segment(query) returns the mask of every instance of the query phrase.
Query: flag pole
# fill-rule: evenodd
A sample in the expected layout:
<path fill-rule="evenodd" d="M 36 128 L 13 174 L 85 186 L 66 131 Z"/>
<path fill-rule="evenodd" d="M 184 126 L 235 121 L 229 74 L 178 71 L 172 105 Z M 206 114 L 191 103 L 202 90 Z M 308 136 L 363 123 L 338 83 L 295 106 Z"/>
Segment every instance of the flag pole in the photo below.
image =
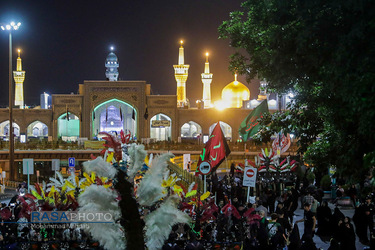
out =
<path fill-rule="evenodd" d="M 204 192 L 205 194 L 207 190 L 206 185 L 206 175 L 204 175 Z"/>
<path fill-rule="evenodd" d="M 246 201 L 249 202 L 250 191 L 250 187 L 248 185 L 247 190 L 247 196 Z"/>

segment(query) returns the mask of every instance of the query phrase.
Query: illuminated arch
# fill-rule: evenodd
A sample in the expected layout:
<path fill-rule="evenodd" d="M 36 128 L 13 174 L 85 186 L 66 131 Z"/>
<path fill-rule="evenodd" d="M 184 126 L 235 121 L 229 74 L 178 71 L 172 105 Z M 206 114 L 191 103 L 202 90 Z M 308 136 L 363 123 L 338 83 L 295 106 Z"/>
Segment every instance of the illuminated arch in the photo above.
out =
<path fill-rule="evenodd" d="M 193 138 L 197 137 L 202 133 L 202 129 L 200 125 L 197 123 L 193 121 L 190 121 L 182 125 L 181 130 L 181 137 L 184 138 Z"/>
<path fill-rule="evenodd" d="M 150 138 L 163 141 L 164 140 L 171 140 L 172 132 L 172 121 L 170 117 L 164 114 L 160 113 L 155 115 L 150 119 Z"/>
<path fill-rule="evenodd" d="M 231 139 L 232 137 L 232 130 L 231 126 L 224 122 L 220 121 L 220 126 L 221 128 L 225 138 L 227 139 Z M 211 134 L 216 124 L 215 122 L 214 124 L 210 126 L 209 130 L 209 134 Z"/>
<path fill-rule="evenodd" d="M 57 124 L 58 138 L 60 138 L 65 141 L 76 141 L 80 135 L 80 122 L 79 117 L 72 113 L 68 112 L 68 115 L 65 113 L 61 115 L 60 116 L 57 120 Z"/>
<path fill-rule="evenodd" d="M 99 132 L 115 132 L 119 134 L 121 130 L 125 131 L 127 134 L 130 130 L 132 136 L 137 136 L 137 119 L 138 115 L 137 111 L 133 106 L 128 103 L 114 98 L 110 100 L 104 102 L 98 105 L 93 109 L 92 114 L 92 125 L 91 130 L 92 137 L 96 137 Z"/>
<path fill-rule="evenodd" d="M 38 137 L 42 136 L 47 137 L 48 135 L 48 126 L 42 122 L 38 121 L 33 121 L 27 128 L 27 137 Z"/>
<path fill-rule="evenodd" d="M 6 137 L 9 136 L 9 120 L 0 123 L 0 136 Z M 18 124 L 14 122 L 13 123 L 13 127 L 14 135 L 16 136 L 20 136 L 20 128 Z"/>

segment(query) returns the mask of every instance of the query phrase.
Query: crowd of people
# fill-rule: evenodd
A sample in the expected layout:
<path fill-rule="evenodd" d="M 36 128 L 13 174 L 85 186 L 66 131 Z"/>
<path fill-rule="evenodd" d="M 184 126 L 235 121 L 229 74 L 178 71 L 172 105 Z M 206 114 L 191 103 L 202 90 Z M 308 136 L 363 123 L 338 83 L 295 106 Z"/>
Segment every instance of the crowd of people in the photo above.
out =
<path fill-rule="evenodd" d="M 246 191 L 242 186 L 242 175 L 232 174 L 220 177 L 213 175 L 208 180 L 208 187 L 211 192 L 211 198 L 205 200 L 192 209 L 186 202 L 182 201 L 179 208 L 192 215 L 193 223 L 189 225 L 179 224 L 174 226 L 169 237 L 165 242 L 163 249 L 186 249 L 190 250 L 195 249 L 317 249 L 314 240 L 315 234 L 330 244 L 329 249 L 355 249 L 356 234 L 363 244 L 368 245 L 373 244 L 369 235 L 373 229 L 374 204 L 372 202 L 375 197 L 371 194 L 366 197 L 364 202 L 360 203 L 354 198 L 355 213 L 352 219 L 342 213 L 337 206 L 332 210 L 327 200 L 323 200 L 323 192 L 311 185 L 293 185 L 281 190 L 274 190 L 271 186 L 263 188 L 252 202 L 247 202 Z M 30 224 L 21 216 L 24 200 L 21 195 L 12 199 L 8 205 L 3 203 L 0 209 L 1 222 L 0 227 L 0 248 L 21 249 L 101 249 L 98 243 L 85 233 L 79 225 L 56 225 L 50 224 L 46 226 Z M 297 211 L 300 217 L 302 210 L 296 211 L 300 207 L 304 209 L 302 219 L 296 220 Z M 355 193 L 352 186 L 346 193 Z M 303 234 L 300 235 L 299 227 L 303 227 Z M 339 186 L 338 191 L 345 193 Z"/>
<path fill-rule="evenodd" d="M 340 210 L 336 199 L 330 200 L 323 200 L 324 192 L 313 185 L 293 185 L 283 190 L 274 190 L 265 186 L 256 198 L 255 202 L 251 203 L 247 202 L 240 175 L 233 174 L 220 177 L 213 175 L 208 182 L 212 192 L 216 194 L 217 202 L 204 201 L 201 209 L 197 208 L 195 223 L 192 228 L 182 225 L 174 227 L 169 239 L 163 249 L 293 249 L 317 249 L 314 238 L 318 237 L 328 245 L 330 250 L 356 249 L 356 235 L 363 245 L 375 247 L 369 239 L 369 234 L 372 238 L 373 226 L 374 206 L 372 202 L 374 196 L 368 195 L 362 203 L 358 201 L 357 190 L 353 184 L 346 192 L 340 185 L 337 189 L 337 194 L 339 199 L 345 195 L 351 198 L 356 211 L 352 219 L 344 215 Z M 212 216 L 207 216 L 207 210 L 213 210 Z M 300 235 L 299 227 L 303 227 L 303 234 Z M 296 221 L 297 214 L 303 217 Z M 304 211 L 296 211 L 300 206 Z"/>

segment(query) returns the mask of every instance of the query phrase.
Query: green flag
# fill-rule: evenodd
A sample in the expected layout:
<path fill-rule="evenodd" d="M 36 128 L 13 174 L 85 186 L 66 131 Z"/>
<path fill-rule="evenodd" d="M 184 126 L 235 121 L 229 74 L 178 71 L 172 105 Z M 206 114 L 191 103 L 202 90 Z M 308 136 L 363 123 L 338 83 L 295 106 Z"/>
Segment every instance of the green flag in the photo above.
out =
<path fill-rule="evenodd" d="M 240 125 L 239 131 L 239 135 L 243 138 L 244 141 L 248 141 L 247 140 L 258 132 L 260 126 L 257 120 L 258 118 L 262 117 L 265 112 L 269 112 L 267 100 L 265 100 L 257 106 L 242 122 Z"/>

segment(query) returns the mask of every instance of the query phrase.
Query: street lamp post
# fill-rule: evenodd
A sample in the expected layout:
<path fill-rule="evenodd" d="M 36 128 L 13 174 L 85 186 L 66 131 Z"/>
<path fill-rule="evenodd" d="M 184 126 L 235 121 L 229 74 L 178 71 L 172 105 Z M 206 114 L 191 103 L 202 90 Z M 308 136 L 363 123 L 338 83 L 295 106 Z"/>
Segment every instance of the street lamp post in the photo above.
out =
<path fill-rule="evenodd" d="M 9 132 L 8 130 L 9 136 L 9 163 L 10 179 L 14 178 L 14 143 L 13 122 L 13 107 L 14 103 L 13 98 L 13 93 L 12 72 L 12 30 L 18 30 L 21 24 L 20 22 L 16 24 L 15 22 L 11 22 L 10 24 L 3 25 L 2 24 L 1 29 L 5 31 L 5 30 L 9 31 Z"/>

